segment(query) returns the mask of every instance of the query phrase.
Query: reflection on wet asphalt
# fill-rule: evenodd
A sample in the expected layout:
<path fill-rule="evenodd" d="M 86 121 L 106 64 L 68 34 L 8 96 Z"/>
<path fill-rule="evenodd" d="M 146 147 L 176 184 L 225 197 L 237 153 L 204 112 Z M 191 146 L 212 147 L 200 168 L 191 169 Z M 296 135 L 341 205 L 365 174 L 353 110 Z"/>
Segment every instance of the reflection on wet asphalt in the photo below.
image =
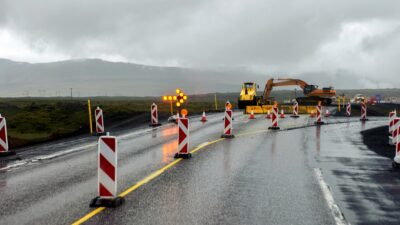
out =
<path fill-rule="evenodd" d="M 181 162 L 149 183 L 126 196 L 126 204 L 116 209 L 108 209 L 89 219 L 88 224 L 336 224 L 326 203 L 314 174 L 314 168 L 321 168 L 325 180 L 331 188 L 336 202 L 345 215 L 346 219 L 353 224 L 371 222 L 379 225 L 378 221 L 392 222 L 399 217 L 395 194 L 399 180 L 385 176 L 393 177 L 388 160 L 377 156 L 365 148 L 359 136 L 359 130 L 385 124 L 385 120 L 376 122 L 370 121 L 363 125 L 355 118 L 349 123 L 333 124 L 320 127 L 312 127 L 274 132 L 268 131 L 269 121 L 260 116 L 250 121 L 240 113 L 235 113 L 234 134 L 245 134 L 249 132 L 262 131 L 256 134 L 243 135 L 231 140 L 225 140 L 208 146 L 194 154 L 192 159 Z M 62 150 L 92 144 L 82 150 L 52 159 L 33 162 L 0 173 L 0 224 L 70 224 L 92 210 L 87 205 L 96 194 L 97 164 L 95 139 L 91 138 L 63 144 Z M 177 146 L 177 128 L 173 123 L 154 129 L 144 129 L 126 133 L 119 133 L 119 155 L 118 188 L 120 193 L 130 187 L 154 171 L 172 162 Z M 190 120 L 190 149 L 218 138 L 222 132 L 222 114 L 209 115 L 207 124 L 199 122 L 199 116 Z M 281 128 L 301 127 L 313 123 L 313 119 L 304 116 L 298 119 L 287 118 L 280 121 Z M 328 123 L 347 122 L 346 118 L 328 118 Z"/>

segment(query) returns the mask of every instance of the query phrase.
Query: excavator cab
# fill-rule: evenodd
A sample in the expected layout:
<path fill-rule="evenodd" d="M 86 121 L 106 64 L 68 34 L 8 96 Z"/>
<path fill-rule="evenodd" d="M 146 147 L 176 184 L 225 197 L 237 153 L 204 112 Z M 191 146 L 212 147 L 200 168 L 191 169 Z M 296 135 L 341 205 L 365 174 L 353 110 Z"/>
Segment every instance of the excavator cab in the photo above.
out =
<path fill-rule="evenodd" d="M 318 89 L 318 86 L 316 85 L 308 85 L 304 86 L 303 92 L 306 96 L 307 95 L 311 94 L 314 90 Z"/>

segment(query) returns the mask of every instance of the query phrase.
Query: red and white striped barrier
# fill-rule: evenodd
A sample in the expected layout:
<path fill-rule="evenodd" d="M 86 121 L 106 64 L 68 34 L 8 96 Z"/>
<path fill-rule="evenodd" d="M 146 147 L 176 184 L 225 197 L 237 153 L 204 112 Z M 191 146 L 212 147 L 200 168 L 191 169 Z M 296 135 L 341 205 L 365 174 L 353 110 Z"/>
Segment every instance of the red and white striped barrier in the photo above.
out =
<path fill-rule="evenodd" d="M 101 108 L 99 107 L 98 106 L 95 110 L 96 129 L 96 133 L 99 135 L 106 133 L 105 132 L 104 123 L 103 112 Z"/>
<path fill-rule="evenodd" d="M 187 118 L 181 117 L 183 118 L 179 118 L 178 123 L 178 153 L 176 153 L 174 157 L 177 158 L 191 158 L 191 152 L 190 154 L 188 150 L 189 142 L 189 119 Z"/>
<path fill-rule="evenodd" d="M 299 117 L 298 112 L 298 103 L 299 102 L 295 101 L 293 107 L 293 114 L 290 116 L 293 118 L 298 118 Z"/>
<path fill-rule="evenodd" d="M 152 103 L 151 108 L 151 122 L 150 126 L 155 127 L 159 126 L 161 125 L 158 120 L 158 109 L 156 104 L 154 103 Z"/>
<path fill-rule="evenodd" d="M 396 117 L 392 122 L 393 122 L 392 129 L 392 133 L 389 137 L 389 145 L 396 145 L 396 141 L 397 137 L 399 134 L 397 133 L 397 129 L 400 125 L 400 118 Z"/>
<path fill-rule="evenodd" d="M 321 103 L 317 103 L 319 104 L 316 107 L 316 121 L 314 123 L 317 125 L 321 125 L 325 123 L 322 120 L 322 107 Z"/>
<path fill-rule="evenodd" d="M 204 110 L 201 118 L 201 122 L 206 122 L 207 120 L 206 115 Z"/>
<path fill-rule="evenodd" d="M 271 117 L 270 110 L 267 111 L 266 119 L 271 119 Z"/>
<path fill-rule="evenodd" d="M 351 115 L 351 103 L 349 102 L 346 107 L 346 116 L 350 117 Z"/>
<path fill-rule="evenodd" d="M 1 113 L 0 115 L 0 157 L 5 156 L 13 155 L 17 154 L 13 151 L 10 151 L 9 149 L 7 131 L 6 118 L 1 116 Z"/>
<path fill-rule="evenodd" d="M 400 163 L 400 135 L 397 135 L 396 142 L 396 151 L 393 164 L 392 163 L 393 168 L 399 167 Z M 397 134 L 400 134 L 400 125 L 396 130 Z"/>
<path fill-rule="evenodd" d="M 234 138 L 234 136 L 232 130 L 232 110 L 231 110 L 227 108 L 225 111 L 224 120 L 224 132 L 221 136 L 221 138 Z"/>
<path fill-rule="evenodd" d="M 117 173 L 118 167 L 117 163 L 118 147 L 117 138 L 114 136 L 110 136 L 101 136 L 98 141 L 98 196 L 91 201 L 90 207 L 97 207 L 101 206 L 106 207 L 116 207 L 122 204 L 125 200 L 121 197 L 117 196 Z"/>
<path fill-rule="evenodd" d="M 393 122 L 396 117 L 397 117 L 396 113 L 397 115 L 396 111 L 393 111 L 389 113 L 389 135 L 392 135 L 393 129 L 393 124 L 394 126 Z"/>
<path fill-rule="evenodd" d="M 362 102 L 361 105 L 361 117 L 360 121 L 368 121 L 367 116 L 367 106 L 365 102 Z"/>
<path fill-rule="evenodd" d="M 273 106 L 272 121 L 272 126 L 271 126 L 267 129 L 277 130 L 281 128 L 278 125 L 278 109 L 277 105 L 275 105 Z"/>
<path fill-rule="evenodd" d="M 249 115 L 249 119 L 255 119 L 254 113 L 253 109 Z"/>
<path fill-rule="evenodd" d="M 6 118 L 2 117 L 0 113 L 0 152 L 8 152 L 9 148 L 8 144 L 7 129 L 6 122 Z"/>
<path fill-rule="evenodd" d="M 283 109 L 281 109 L 280 118 L 283 118 L 281 119 L 285 118 L 285 114 Z"/>

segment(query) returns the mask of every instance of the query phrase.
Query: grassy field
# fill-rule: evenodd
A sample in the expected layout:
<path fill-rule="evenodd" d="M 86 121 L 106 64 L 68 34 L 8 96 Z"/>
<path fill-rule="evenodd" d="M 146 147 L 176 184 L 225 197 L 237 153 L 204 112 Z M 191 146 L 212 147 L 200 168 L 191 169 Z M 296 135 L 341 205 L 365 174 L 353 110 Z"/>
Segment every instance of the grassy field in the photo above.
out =
<path fill-rule="evenodd" d="M 4 98 L 0 100 L 0 112 L 7 120 L 8 131 L 10 147 L 15 148 L 36 143 L 82 134 L 89 133 L 89 123 L 87 99 L 83 98 L 70 99 L 66 98 Z M 94 115 L 94 110 L 98 105 L 103 109 L 106 129 L 114 129 L 115 130 L 149 123 L 150 119 L 150 104 L 155 101 L 158 105 L 160 119 L 164 119 L 170 116 L 170 107 L 169 102 L 162 102 L 157 98 L 101 97 L 91 99 L 92 111 Z M 215 111 L 214 102 L 210 101 L 195 100 L 189 101 L 185 105 L 190 114 L 197 114 L 203 111 Z M 225 98 L 219 101 L 220 107 L 224 105 Z M 174 111 L 176 114 L 176 109 L 174 106 Z"/>
<path fill-rule="evenodd" d="M 7 120 L 10 147 L 15 148 L 36 143 L 82 134 L 89 134 L 89 126 L 87 98 L 0 98 L 0 112 Z M 102 108 L 104 112 L 106 130 L 115 130 L 122 129 L 149 123 L 150 117 L 149 113 L 151 103 L 155 101 L 158 105 L 160 119 L 164 119 L 170 116 L 170 107 L 169 102 L 162 102 L 160 97 L 97 97 L 91 98 L 92 104 L 92 113 L 98 105 Z M 184 107 L 188 109 L 189 114 L 198 114 L 205 110 L 206 112 L 215 111 L 214 94 L 206 94 L 202 95 L 189 96 L 189 100 L 185 103 Z M 379 93 L 384 97 L 389 96 L 400 96 L 400 89 L 382 89 L 380 90 L 341 90 L 337 93 L 345 93 L 350 96 L 356 93 L 362 93 L 368 96 Z M 217 93 L 219 110 L 223 109 L 224 103 L 229 99 L 235 108 L 239 93 Z M 276 100 L 281 101 L 295 97 L 294 91 L 286 90 L 275 90 L 272 95 Z M 174 106 L 174 114 L 177 110 Z"/>

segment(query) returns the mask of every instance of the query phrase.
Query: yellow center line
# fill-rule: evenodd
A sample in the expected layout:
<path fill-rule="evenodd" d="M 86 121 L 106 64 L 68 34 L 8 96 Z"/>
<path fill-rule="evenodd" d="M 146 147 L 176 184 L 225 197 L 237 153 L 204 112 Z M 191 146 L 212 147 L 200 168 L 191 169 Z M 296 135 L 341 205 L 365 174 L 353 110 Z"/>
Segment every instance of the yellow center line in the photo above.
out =
<path fill-rule="evenodd" d="M 167 165 L 160 169 L 154 172 L 137 183 L 131 187 L 119 194 L 120 197 L 124 197 L 138 188 L 149 182 L 162 174 L 167 170 L 178 163 L 183 160 L 181 158 L 173 161 Z M 78 220 L 71 224 L 74 225 L 79 225 L 85 222 L 94 216 L 106 209 L 105 207 L 98 207 Z M 190 153 L 194 153 L 208 146 L 224 140 L 226 138 L 220 138 L 213 141 L 207 142 L 207 143 L 197 147 L 193 149 Z M 248 135 L 260 133 L 268 131 L 269 130 L 258 130 L 260 131 L 244 133 L 236 135 L 237 137 Z"/>
<path fill-rule="evenodd" d="M 124 197 L 138 188 L 142 186 L 160 175 L 173 166 L 183 160 L 181 159 L 177 159 L 160 169 L 154 172 L 137 183 L 120 194 L 119 195 L 120 197 Z M 101 212 L 105 209 L 107 208 L 103 207 L 98 207 L 89 213 L 73 223 L 71 224 L 74 225 L 79 225 L 85 222 L 97 214 Z M 211 145 L 220 141 L 224 139 L 225 138 L 222 138 L 215 140 L 195 148 L 189 153 L 194 153 L 207 146 Z"/>

